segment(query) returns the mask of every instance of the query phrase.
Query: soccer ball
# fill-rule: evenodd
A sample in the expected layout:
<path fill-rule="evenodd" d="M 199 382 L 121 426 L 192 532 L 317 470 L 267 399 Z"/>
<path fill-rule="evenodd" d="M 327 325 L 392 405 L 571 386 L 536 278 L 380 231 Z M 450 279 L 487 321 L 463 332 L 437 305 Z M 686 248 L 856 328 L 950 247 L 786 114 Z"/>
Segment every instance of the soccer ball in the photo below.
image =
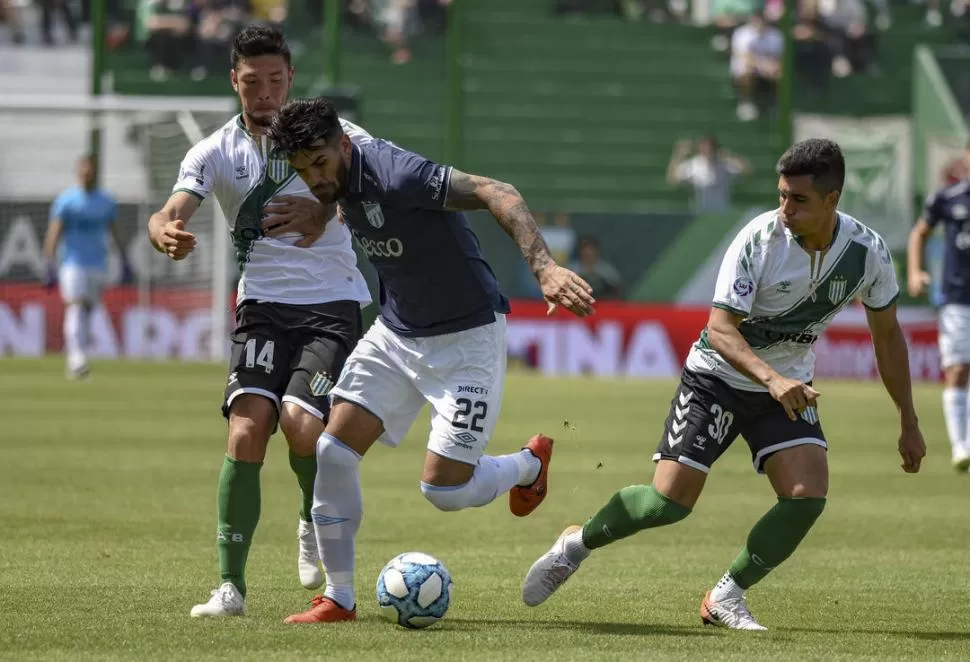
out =
<path fill-rule="evenodd" d="M 420 629 L 434 624 L 444 616 L 449 607 L 452 582 L 449 572 L 442 563 L 430 555 L 419 552 L 408 552 L 396 556 L 383 568 L 378 578 L 376 589 L 377 599 L 385 618 L 405 628 Z"/>

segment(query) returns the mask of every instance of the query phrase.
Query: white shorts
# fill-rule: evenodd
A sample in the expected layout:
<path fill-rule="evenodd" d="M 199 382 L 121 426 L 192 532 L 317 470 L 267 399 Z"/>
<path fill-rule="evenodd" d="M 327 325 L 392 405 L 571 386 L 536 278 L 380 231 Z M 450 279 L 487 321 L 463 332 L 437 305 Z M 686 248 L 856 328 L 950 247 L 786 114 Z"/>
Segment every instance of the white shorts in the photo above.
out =
<path fill-rule="evenodd" d="M 64 265 L 59 268 L 58 281 L 61 297 L 65 302 L 74 301 L 83 301 L 92 305 L 99 304 L 107 279 L 107 272 L 97 269 L 90 269 L 75 265 Z"/>
<path fill-rule="evenodd" d="M 378 317 L 348 358 L 331 396 L 352 402 L 371 412 L 383 422 L 384 432 L 379 440 L 395 448 L 407 433 L 426 401 L 432 405 L 431 428 L 427 449 L 444 457 L 474 465 L 484 453 L 499 417 L 506 366 L 506 318 L 497 313 L 495 323 L 455 333 L 423 338 L 404 338 L 388 329 Z"/>
<path fill-rule="evenodd" d="M 970 305 L 960 304 L 946 304 L 939 310 L 939 346 L 941 361 L 941 365 L 944 369 L 960 364 L 970 365 Z"/>

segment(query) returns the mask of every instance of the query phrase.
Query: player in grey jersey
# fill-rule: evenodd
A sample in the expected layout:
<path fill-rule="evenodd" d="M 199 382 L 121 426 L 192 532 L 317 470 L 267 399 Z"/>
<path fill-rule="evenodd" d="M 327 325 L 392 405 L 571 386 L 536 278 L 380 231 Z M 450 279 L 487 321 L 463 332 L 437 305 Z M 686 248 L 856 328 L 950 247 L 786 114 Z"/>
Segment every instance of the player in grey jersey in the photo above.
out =
<path fill-rule="evenodd" d="M 617 492 L 583 527 L 568 526 L 550 550 L 533 564 L 524 580 L 523 599 L 530 607 L 542 603 L 576 571 L 592 551 L 645 529 L 676 523 L 688 516 L 701 494 L 710 468 L 739 434 L 747 440 L 756 472 L 767 474 L 779 500 L 750 531 L 747 543 L 730 568 L 700 604 L 703 622 L 743 630 L 764 630 L 747 609 L 744 592 L 790 556 L 824 510 L 828 487 L 827 444 L 817 414 L 812 345 L 835 315 L 857 297 L 864 303 L 881 378 L 899 413 L 901 434 L 897 442 L 904 472 L 917 473 L 926 451 L 912 399 L 907 346 L 894 309 L 898 290 L 891 258 L 881 237 L 858 221 L 836 210 L 844 180 L 844 160 L 839 146 L 827 140 L 808 140 L 792 146 L 778 161 L 780 208 L 754 219 L 736 236 L 722 262 L 708 324 L 692 348 L 671 406 L 654 460 L 659 462 L 651 486 L 631 485 Z"/>

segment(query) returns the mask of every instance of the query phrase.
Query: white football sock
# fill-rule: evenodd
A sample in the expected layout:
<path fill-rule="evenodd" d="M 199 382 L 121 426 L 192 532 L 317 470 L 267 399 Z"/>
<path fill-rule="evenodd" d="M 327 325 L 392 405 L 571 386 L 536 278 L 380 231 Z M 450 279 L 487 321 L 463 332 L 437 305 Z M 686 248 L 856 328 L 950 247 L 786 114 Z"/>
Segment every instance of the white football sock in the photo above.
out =
<path fill-rule="evenodd" d="M 451 487 L 440 487 L 421 482 L 421 489 L 426 498 L 439 509 L 445 511 L 455 511 L 471 507 L 480 507 L 488 504 L 517 485 L 523 478 L 523 473 L 529 467 L 520 456 L 522 452 L 500 456 L 481 456 L 470 480 L 463 485 Z"/>
<path fill-rule="evenodd" d="M 69 370 L 78 370 L 86 364 L 84 337 L 85 318 L 91 317 L 85 314 L 84 305 L 71 303 L 66 305 L 64 315 L 63 328 L 65 353 Z"/>
<path fill-rule="evenodd" d="M 725 573 L 711 592 L 710 598 L 714 603 L 723 600 L 743 597 L 744 593 L 744 589 L 737 585 L 734 579 L 729 573 Z"/>
<path fill-rule="evenodd" d="M 326 576 L 326 586 L 324 595 L 346 609 L 354 608 L 355 539 L 362 519 L 362 498 L 359 473 L 360 456 L 333 436 L 323 432 L 317 442 L 317 472 L 314 487 L 312 514 L 320 557 Z"/>
<path fill-rule="evenodd" d="M 530 451 L 524 449 L 509 456 L 501 456 L 504 457 L 514 457 L 519 466 L 520 474 L 516 485 L 523 486 L 531 485 L 538 477 L 541 467 L 541 461 Z"/>
<path fill-rule="evenodd" d="M 580 529 L 566 535 L 564 541 L 564 553 L 567 559 L 574 564 L 578 565 L 591 555 L 591 550 L 587 548 L 583 542 L 582 535 L 582 527 Z"/>
<path fill-rule="evenodd" d="M 944 389 L 942 394 L 943 406 L 946 427 L 952 450 L 959 450 L 963 448 L 966 441 L 967 426 L 968 394 L 967 390 L 955 387 L 949 387 Z"/>

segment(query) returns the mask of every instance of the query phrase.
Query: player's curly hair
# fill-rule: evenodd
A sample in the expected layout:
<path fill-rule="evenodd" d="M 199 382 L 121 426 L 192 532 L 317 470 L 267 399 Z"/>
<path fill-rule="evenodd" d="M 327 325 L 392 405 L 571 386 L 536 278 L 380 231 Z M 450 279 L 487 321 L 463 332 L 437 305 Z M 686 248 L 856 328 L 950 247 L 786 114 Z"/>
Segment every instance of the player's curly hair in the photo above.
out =
<path fill-rule="evenodd" d="M 236 68 L 241 60 L 266 55 L 277 55 L 283 57 L 288 67 L 291 65 L 291 53 L 283 33 L 277 28 L 265 25 L 250 25 L 239 32 L 233 39 L 230 56 L 232 69 Z"/>
<path fill-rule="evenodd" d="M 307 99 L 297 99 L 285 104 L 273 122 L 267 134 L 283 155 L 289 156 L 309 148 L 318 141 L 322 140 L 331 145 L 335 139 L 339 139 L 343 132 L 336 109 L 331 101 L 322 97 Z"/>
<path fill-rule="evenodd" d="M 808 175 L 813 178 L 813 186 L 822 197 L 833 191 L 842 191 L 845 178 L 845 163 L 843 154 L 839 145 L 831 140 L 814 138 L 795 143 L 780 157 L 776 167 L 777 174 L 786 177 L 794 177 Z"/>

